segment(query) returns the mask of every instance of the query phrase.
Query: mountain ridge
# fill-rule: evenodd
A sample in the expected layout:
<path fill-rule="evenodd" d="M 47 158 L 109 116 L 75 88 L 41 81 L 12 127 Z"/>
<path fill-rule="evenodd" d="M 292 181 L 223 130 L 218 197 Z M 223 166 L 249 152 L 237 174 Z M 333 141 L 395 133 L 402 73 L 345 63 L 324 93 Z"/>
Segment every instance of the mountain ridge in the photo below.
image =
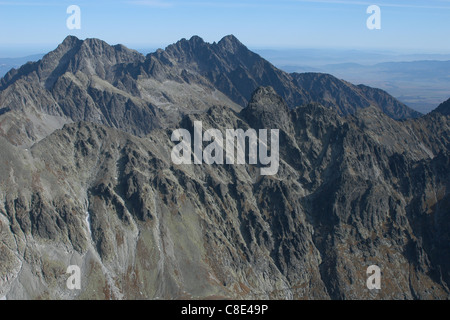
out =
<path fill-rule="evenodd" d="M 103 123 L 137 135 L 145 135 L 154 128 L 170 126 L 178 122 L 184 114 L 192 112 L 203 112 L 213 105 L 224 105 L 236 111 L 247 106 L 253 92 L 260 86 L 271 86 L 286 102 L 290 108 L 300 105 L 316 102 L 337 109 L 341 115 L 350 114 L 357 109 L 375 105 L 396 120 L 420 116 L 384 92 L 366 87 L 353 86 L 329 75 L 309 77 L 305 74 L 288 74 L 276 68 L 267 61 L 251 51 L 234 36 L 230 35 L 211 45 L 196 35 L 188 40 L 184 39 L 146 56 L 120 45 L 111 46 L 99 39 L 82 40 L 70 35 L 54 50 L 40 60 L 10 71 L 0 81 L 0 113 L 8 113 L 9 121 L 13 123 L 11 133 L 3 136 L 13 136 L 10 140 L 27 146 L 49 133 L 38 119 L 40 115 L 57 117 L 56 122 L 63 123 L 82 120 Z M 28 131 L 21 127 L 18 118 L 28 117 Z M 332 87 L 345 88 L 336 100 L 336 92 L 328 91 Z M 15 92 L 23 92 L 22 96 L 30 96 L 26 101 L 16 96 Z M 328 85 L 320 90 L 311 90 L 319 87 L 325 78 Z M 149 124 L 134 121 L 137 117 L 145 119 Z M 85 106 L 84 110 L 77 110 L 76 105 L 80 103 Z M 14 110 L 22 114 L 14 114 Z"/>

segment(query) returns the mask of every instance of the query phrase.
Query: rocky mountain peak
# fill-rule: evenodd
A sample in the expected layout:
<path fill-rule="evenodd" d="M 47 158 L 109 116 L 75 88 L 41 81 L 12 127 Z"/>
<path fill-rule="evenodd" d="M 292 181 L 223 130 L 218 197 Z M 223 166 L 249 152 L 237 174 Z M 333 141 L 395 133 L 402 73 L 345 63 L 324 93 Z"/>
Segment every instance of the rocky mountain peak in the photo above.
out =
<path fill-rule="evenodd" d="M 232 53 L 236 53 L 239 49 L 246 48 L 234 35 L 228 35 L 224 37 L 217 43 L 218 47 L 228 52 Z"/>
<path fill-rule="evenodd" d="M 81 40 L 74 36 L 67 36 L 61 44 L 54 50 L 45 55 L 41 60 L 23 66 L 17 70 L 10 71 L 1 81 L 1 85 L 4 89 L 20 77 L 25 77 L 29 76 L 33 77 L 33 72 L 37 76 L 42 84 L 48 89 L 52 87 L 58 78 L 68 71 L 75 74 L 78 70 L 90 75 L 96 75 L 104 79 L 109 72 L 112 66 L 121 63 L 127 63 L 145 60 L 144 56 L 136 51 L 129 49 L 122 45 L 111 46 L 107 43 L 99 39 L 91 38 Z"/>
<path fill-rule="evenodd" d="M 175 43 L 168 46 L 165 51 L 170 52 L 178 52 L 178 53 L 191 51 L 201 46 L 205 46 L 206 44 L 204 40 L 200 37 L 196 35 L 195 35 L 188 39 L 184 38 L 180 40 Z"/>
<path fill-rule="evenodd" d="M 289 124 L 290 118 L 289 113 L 289 109 L 285 101 L 276 92 L 272 87 L 268 86 L 269 87 L 260 87 L 254 92 L 248 105 L 241 113 L 244 118 L 255 128 L 268 129 L 281 129 L 287 132 L 291 131 Z"/>
<path fill-rule="evenodd" d="M 188 41 L 189 43 L 194 44 L 200 44 L 205 43 L 203 39 L 199 36 L 197 35 L 193 35 Z"/>
<path fill-rule="evenodd" d="M 189 64 L 194 62 L 196 64 L 203 64 L 211 55 L 211 49 L 209 44 L 205 42 L 201 37 L 197 36 L 193 36 L 188 40 L 184 38 L 180 40 L 175 43 L 170 45 L 162 52 L 156 53 L 155 57 L 162 58 L 165 63 L 169 62 L 169 57 L 179 63 L 183 64 Z M 153 57 L 153 53 L 148 56 Z"/>
<path fill-rule="evenodd" d="M 59 48 L 61 49 L 66 48 L 73 48 L 77 46 L 82 43 L 83 43 L 83 40 L 81 40 L 75 36 L 72 35 L 68 35 L 58 47 Z"/>
<path fill-rule="evenodd" d="M 277 104 L 281 102 L 284 104 L 284 102 L 282 99 L 271 86 L 266 86 L 268 87 L 260 87 L 256 89 L 252 95 L 250 102 L 249 108 L 255 107 L 258 108 L 273 108 L 274 104 L 273 103 Z"/>

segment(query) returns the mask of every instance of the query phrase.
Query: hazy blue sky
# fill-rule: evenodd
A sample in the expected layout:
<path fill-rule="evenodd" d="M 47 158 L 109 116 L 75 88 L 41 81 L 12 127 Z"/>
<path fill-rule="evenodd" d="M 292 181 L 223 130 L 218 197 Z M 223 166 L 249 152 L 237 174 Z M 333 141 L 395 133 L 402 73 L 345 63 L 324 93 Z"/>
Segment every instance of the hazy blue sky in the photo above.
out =
<path fill-rule="evenodd" d="M 415 1 L 411 0 L 374 1 L 330 0 L 220 0 L 216 1 L 188 0 L 128 0 L 72 1 L 56 0 L 14 0 L 0 1 L 0 56 L 5 56 L 8 49 L 11 56 L 17 51 L 25 53 L 31 47 L 40 48 L 46 51 L 55 47 L 70 33 L 80 38 L 93 37 L 100 38 L 111 44 L 122 43 L 132 48 L 163 47 L 180 39 L 198 35 L 208 42 L 219 41 L 224 35 L 233 34 L 251 48 L 273 47 L 310 48 L 396 49 L 412 51 L 450 53 L 450 0 Z M 366 12 L 367 7 L 373 3 L 381 7 L 381 30 L 369 30 L 366 26 L 366 21 L 369 16 Z M 69 16 L 66 12 L 67 7 L 72 4 L 78 5 L 81 9 L 81 30 L 68 30 L 65 22 Z"/>

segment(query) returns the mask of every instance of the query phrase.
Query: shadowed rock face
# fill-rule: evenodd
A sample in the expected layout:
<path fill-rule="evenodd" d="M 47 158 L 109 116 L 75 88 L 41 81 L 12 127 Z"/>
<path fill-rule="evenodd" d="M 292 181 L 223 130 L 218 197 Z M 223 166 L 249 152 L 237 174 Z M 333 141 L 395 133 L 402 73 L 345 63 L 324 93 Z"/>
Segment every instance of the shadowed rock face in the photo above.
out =
<path fill-rule="evenodd" d="M 29 63 L 16 70 L 11 70 L 0 81 L 0 134 L 15 145 L 29 146 L 67 123 L 85 121 L 103 124 L 142 137 L 156 128 L 166 128 L 175 126 L 185 114 L 203 112 L 214 105 L 225 106 L 237 112 L 247 106 L 254 91 L 261 86 L 270 86 L 283 98 L 289 109 L 309 103 L 318 103 L 337 110 L 340 115 L 353 114 L 357 109 L 375 106 L 394 119 L 414 118 L 420 115 L 383 91 L 363 86 L 355 86 L 330 75 L 318 74 L 289 74 L 278 69 L 258 55 L 250 51 L 231 34 L 217 43 L 210 44 L 195 36 L 188 40 L 183 39 L 163 50 L 144 56 L 121 45 L 111 46 L 98 39 L 80 40 L 72 36 L 67 37 L 58 47 L 37 62 Z"/>
<path fill-rule="evenodd" d="M 440 104 L 434 111 L 444 115 L 450 115 L 450 99 L 448 99 L 448 100 Z"/>
<path fill-rule="evenodd" d="M 174 165 L 170 158 L 172 129 L 154 129 L 147 137 L 139 137 L 102 124 L 80 121 L 65 125 L 35 144 L 28 150 L 17 147 L 0 136 L 0 251 L 0 295 L 9 298 L 83 298 L 105 299 L 168 298 L 377 299 L 449 299 L 450 267 L 449 118 L 439 112 L 418 119 L 399 122 L 388 117 L 376 107 L 361 109 L 351 116 L 343 117 L 335 110 L 314 103 L 292 109 L 272 88 L 258 88 L 250 99 L 248 107 L 237 113 L 225 106 L 213 107 L 202 113 L 184 116 L 177 127 L 190 129 L 195 121 L 202 121 L 204 129 L 268 128 L 280 130 L 280 169 L 276 176 L 260 176 L 258 165 Z M 369 291 L 366 287 L 366 268 L 374 263 L 382 269 L 382 290 Z M 71 291 L 66 288 L 67 266 L 76 264 L 82 269 L 81 291 Z M 225 40 L 220 44 L 234 52 L 233 44 Z M 191 39 L 190 43 L 203 47 L 200 39 Z"/>

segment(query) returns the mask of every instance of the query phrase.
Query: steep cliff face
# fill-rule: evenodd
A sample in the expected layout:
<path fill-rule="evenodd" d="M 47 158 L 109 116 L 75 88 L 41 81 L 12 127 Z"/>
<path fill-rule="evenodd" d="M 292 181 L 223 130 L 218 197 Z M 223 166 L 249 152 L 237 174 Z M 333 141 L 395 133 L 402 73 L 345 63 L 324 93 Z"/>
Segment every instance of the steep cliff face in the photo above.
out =
<path fill-rule="evenodd" d="M 171 140 L 172 129 L 154 129 L 148 136 L 138 137 L 109 126 L 82 121 L 65 125 L 26 150 L 0 138 L 0 213 L 1 231 L 0 295 L 9 298 L 93 298 L 101 299 L 174 298 L 369 299 L 447 299 L 450 293 L 449 226 L 449 118 L 441 113 L 402 122 L 391 119 L 376 107 L 362 109 L 352 115 L 343 117 L 335 110 L 314 103 L 291 109 L 272 87 L 258 88 L 249 100 L 248 106 L 238 113 L 225 106 L 212 107 L 206 112 L 184 116 L 177 127 L 192 130 L 194 121 L 202 121 L 203 129 L 280 129 L 280 167 L 277 175 L 260 175 L 259 165 L 174 165 L 170 155 L 174 144 Z M 366 268 L 374 263 L 382 270 L 382 290 L 369 291 L 366 287 Z M 68 265 L 78 265 L 82 272 L 81 290 L 70 291 L 66 286 Z"/>

